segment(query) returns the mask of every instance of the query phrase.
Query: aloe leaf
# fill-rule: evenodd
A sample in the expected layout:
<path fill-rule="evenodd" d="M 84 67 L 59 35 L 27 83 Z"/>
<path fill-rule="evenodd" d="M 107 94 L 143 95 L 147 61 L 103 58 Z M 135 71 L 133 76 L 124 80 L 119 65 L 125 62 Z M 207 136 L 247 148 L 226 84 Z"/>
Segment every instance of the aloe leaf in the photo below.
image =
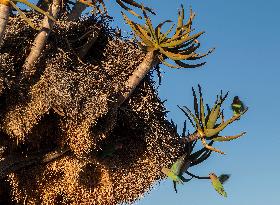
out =
<path fill-rule="evenodd" d="M 188 107 L 184 106 L 182 107 L 185 108 L 188 114 L 192 117 L 196 124 L 196 129 L 197 127 L 198 131 L 202 131 L 199 121 L 198 117 L 197 119 L 195 115 L 193 115 L 193 114 Z"/>
<path fill-rule="evenodd" d="M 146 24 L 149 28 L 149 29 L 151 36 L 155 41 L 156 42 L 159 44 L 159 39 L 158 39 L 154 29 L 151 21 L 146 12 L 144 8 L 142 8 L 143 13 L 145 20 Z"/>
<path fill-rule="evenodd" d="M 197 151 L 190 155 L 190 159 L 194 160 L 197 159 L 202 156 L 204 152 L 208 151 L 208 149 L 204 147 L 203 148 Z M 214 141 L 212 141 L 207 145 L 212 146 L 214 142 Z"/>
<path fill-rule="evenodd" d="M 160 43 L 164 35 L 164 34 L 161 33 L 161 29 L 164 24 L 172 22 L 171 20 L 167 20 L 159 24 L 158 25 L 155 29 L 155 32 L 158 37 L 159 41 L 159 43 Z"/>
<path fill-rule="evenodd" d="M 191 30 L 193 19 L 195 18 L 195 14 L 192 10 L 191 8 L 190 10 L 190 15 L 186 25 L 185 24 L 185 28 L 184 26 L 186 32 L 190 32 Z"/>
<path fill-rule="evenodd" d="M 185 119 L 184 124 L 182 132 L 182 137 L 186 136 L 186 121 Z"/>
<path fill-rule="evenodd" d="M 212 152 L 211 150 L 208 150 L 206 151 L 197 159 L 193 161 L 192 160 L 191 166 L 194 166 L 199 164 L 206 160 L 211 156 Z"/>
<path fill-rule="evenodd" d="M 167 37 L 171 32 L 173 29 L 175 25 L 176 24 L 172 24 L 168 30 L 163 34 L 162 35 L 159 40 L 159 42 L 165 41 Z"/>
<path fill-rule="evenodd" d="M 205 120 L 205 116 L 204 105 L 202 91 L 201 86 L 198 84 L 200 99 L 200 117 L 203 128 L 205 129 L 205 123 L 206 125 Z"/>
<path fill-rule="evenodd" d="M 135 16 L 139 18 L 140 19 L 142 19 L 142 17 L 131 9 L 125 5 L 123 4 L 121 0 L 116 0 L 116 1 L 122 8 L 130 13 Z"/>
<path fill-rule="evenodd" d="M 207 124 L 207 129 L 212 129 L 215 125 L 217 121 L 219 113 L 220 113 L 220 109 L 221 105 L 218 103 L 213 109 L 213 113 L 211 110 L 211 112 L 208 119 Z"/>
<path fill-rule="evenodd" d="M 205 134 L 207 137 L 211 137 L 217 134 L 221 131 L 227 126 L 242 116 L 248 109 L 245 109 L 247 110 L 243 110 L 245 111 L 241 113 L 235 116 L 234 116 L 225 122 L 219 125 L 217 128 L 213 129 L 207 129 L 205 130 Z"/>
<path fill-rule="evenodd" d="M 17 10 L 19 14 L 23 19 L 24 20 L 28 23 L 28 25 L 32 27 L 33 29 L 40 30 L 40 28 L 36 27 L 28 17 L 15 5 L 17 4 L 14 4 L 11 0 L 10 3 L 11 4 L 13 8 Z"/>
<path fill-rule="evenodd" d="M 183 25 L 183 21 L 185 17 L 184 14 L 184 9 L 182 3 L 181 5 L 181 9 L 179 9 L 178 14 L 178 18 L 177 23 L 176 32 L 174 36 L 175 38 L 175 36 L 179 36 L 181 33 Z"/>
<path fill-rule="evenodd" d="M 183 36 L 181 39 L 177 40 L 172 40 L 171 42 L 167 43 L 163 43 L 159 46 L 164 47 L 170 47 L 172 48 L 183 44 L 191 40 L 196 39 L 204 33 L 205 32 L 200 32 L 198 33 L 193 35 L 185 38 Z"/>
<path fill-rule="evenodd" d="M 196 39 L 192 39 L 194 40 L 191 40 L 187 42 L 182 44 L 175 47 L 174 49 L 179 50 L 180 49 L 184 50 L 187 49 L 192 46 L 196 45 L 198 42 L 198 40 Z"/>
<path fill-rule="evenodd" d="M 164 60 L 165 61 L 161 61 L 165 66 L 176 69 L 182 68 L 180 66 L 174 65 L 171 64 Z"/>
<path fill-rule="evenodd" d="M 212 129 L 215 125 L 218 118 L 218 116 L 220 112 L 220 108 L 222 101 L 221 103 L 221 98 L 219 102 L 218 96 L 217 95 L 217 99 L 214 105 L 211 110 L 210 114 L 207 117 L 207 123 L 206 125 L 207 129 Z"/>
<path fill-rule="evenodd" d="M 207 125 L 207 129 L 212 129 L 213 131 L 212 127 L 213 129 L 215 125 L 217 120 L 218 119 L 221 112 L 220 111 L 221 106 L 224 101 L 227 97 L 228 95 L 228 91 L 224 97 L 222 97 L 222 92 L 221 90 L 220 100 L 217 100 L 208 118 Z M 212 133 L 212 131 L 208 131 Z"/>
<path fill-rule="evenodd" d="M 196 54 L 194 53 L 187 55 L 179 54 L 171 52 L 168 51 L 163 49 L 164 48 L 159 47 L 160 52 L 166 56 L 167 57 L 175 61 L 176 60 L 187 60 L 188 58 L 193 56 L 194 55 Z"/>
<path fill-rule="evenodd" d="M 222 142 L 234 140 L 238 138 L 239 138 L 245 134 L 247 133 L 245 132 L 243 132 L 239 134 L 234 136 L 219 136 L 212 139 L 213 141 Z"/>
<path fill-rule="evenodd" d="M 198 57 L 198 54 L 194 52 L 200 47 L 200 44 L 192 44 L 191 46 L 182 50 L 183 49 L 177 49 L 177 47 L 175 47 L 172 49 L 168 49 L 168 50 L 177 54 L 187 55 L 192 53 L 194 54 L 192 58 L 196 57 L 197 55 Z"/>
<path fill-rule="evenodd" d="M 124 2 L 130 5 L 138 8 L 142 8 L 143 6 L 140 4 L 132 0 L 121 0 Z M 148 7 L 144 7 L 144 9 L 155 15 L 156 15 L 154 11 L 150 8 Z"/>
<path fill-rule="evenodd" d="M 176 36 L 173 35 L 173 36 L 165 41 L 165 43 L 169 43 L 173 41 L 182 39 L 183 38 L 188 38 L 190 33 L 193 31 L 195 30 L 193 30 L 188 33 L 182 33 L 182 35 Z"/>
<path fill-rule="evenodd" d="M 184 68 L 197 68 L 203 66 L 205 64 L 207 63 L 205 62 L 198 64 L 193 64 L 195 65 L 188 64 L 178 60 L 175 60 L 175 63 L 180 66 Z"/>
<path fill-rule="evenodd" d="M 196 93 L 193 87 L 192 88 L 192 92 L 194 100 L 194 109 L 196 117 L 199 119 L 198 103 L 198 102 L 197 98 Z"/>
<path fill-rule="evenodd" d="M 144 45 L 145 43 L 148 47 L 152 47 L 153 45 L 153 44 L 149 39 L 144 36 L 146 32 L 144 32 L 142 33 L 139 29 L 139 28 L 143 28 L 142 27 L 132 21 L 122 12 L 121 12 L 123 16 L 123 17 L 126 22 L 131 28 L 136 35 L 137 36 L 144 42 Z"/>
<path fill-rule="evenodd" d="M 204 54 L 201 54 L 195 57 L 189 58 L 189 60 L 197 60 L 202 58 L 212 53 L 215 49 L 216 48 L 213 48 L 211 49 Z"/>
<path fill-rule="evenodd" d="M 177 106 L 185 115 L 188 119 L 190 123 L 191 123 L 194 128 L 196 128 L 196 127 L 193 121 L 189 115 L 188 112 L 187 113 L 184 109 L 177 105 Z"/>
<path fill-rule="evenodd" d="M 56 21 L 53 16 L 52 16 L 47 12 L 43 10 L 35 5 L 25 0 L 13 0 L 13 1 L 22 3 L 33 9 L 38 12 L 44 15 L 45 15 L 53 21 L 55 22 Z"/>
<path fill-rule="evenodd" d="M 209 150 L 220 153 L 221 154 L 226 154 L 220 150 L 217 149 L 213 147 L 208 145 L 205 139 L 206 138 L 200 138 L 203 145 L 203 146 Z"/>

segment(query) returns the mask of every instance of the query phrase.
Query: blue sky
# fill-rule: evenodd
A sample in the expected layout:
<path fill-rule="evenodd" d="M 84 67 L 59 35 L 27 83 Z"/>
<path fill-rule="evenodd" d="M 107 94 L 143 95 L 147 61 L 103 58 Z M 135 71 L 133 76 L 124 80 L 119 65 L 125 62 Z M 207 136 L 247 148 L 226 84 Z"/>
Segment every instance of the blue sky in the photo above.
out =
<path fill-rule="evenodd" d="M 233 1 L 215 0 L 208 1 L 198 0 L 183 1 L 179 0 L 145 0 L 146 4 L 156 9 L 158 15 L 153 18 L 154 25 L 166 19 L 176 20 L 177 10 L 182 2 L 187 12 L 190 5 L 197 14 L 194 27 L 198 31 L 207 31 L 200 39 L 202 46 L 201 52 L 213 47 L 217 48 L 215 52 L 206 59 L 208 63 L 202 69 L 174 70 L 163 66 L 163 81 L 159 89 L 159 93 L 162 99 L 167 99 L 166 106 L 170 112 L 168 117 L 173 119 L 181 129 L 185 117 L 182 112 L 178 110 L 177 105 L 186 105 L 192 108 L 192 98 L 191 87 L 200 84 L 203 88 L 205 101 L 213 105 L 217 93 L 222 89 L 231 93 L 224 106 L 227 118 L 231 116 L 230 105 L 232 98 L 236 95 L 240 96 L 250 109 L 243 118 L 226 129 L 222 134 L 229 135 L 247 131 L 246 136 L 234 142 L 216 144 L 215 146 L 225 151 L 227 155 L 223 156 L 214 153 L 211 158 L 200 166 L 190 169 L 191 172 L 204 176 L 213 171 L 218 174 L 225 173 L 231 173 L 231 179 L 225 184 L 225 188 L 228 193 L 228 198 L 224 199 L 217 194 L 212 188 L 208 180 L 194 180 L 178 187 L 178 195 L 174 192 L 171 180 L 165 180 L 155 185 L 153 190 L 135 204 L 140 205 L 151 205 L 156 204 L 167 205 L 171 204 L 180 205 L 214 205 L 262 205 L 266 204 L 273 205 L 280 205 L 279 190 L 279 181 L 280 165 L 279 161 L 280 151 L 280 127 L 277 119 L 280 114 L 279 108 L 280 98 L 279 88 L 280 84 L 280 68 L 279 64 L 280 54 L 279 48 L 280 44 L 280 28 L 279 24 L 280 16 L 279 10 L 280 2 L 276 0 L 265 1 L 257 0 L 251 1 L 237 0 Z M 117 25 L 123 30 L 123 34 L 130 33 L 129 27 L 125 26 L 120 13 L 120 7 L 111 8 L 107 3 L 110 14 L 116 18 L 113 25 Z"/>
<path fill-rule="evenodd" d="M 280 102 L 280 68 L 279 64 L 280 54 L 279 48 L 280 44 L 280 28 L 279 24 L 280 16 L 279 10 L 280 2 L 276 0 L 264 1 L 259 0 L 251 1 L 237 0 L 233 1 L 215 0 L 208 1 L 198 0 L 181 1 L 177 0 L 150 0 L 146 3 L 156 9 L 158 15 L 153 18 L 155 24 L 166 19 L 175 20 L 180 3 L 184 3 L 186 10 L 190 5 L 197 14 L 194 26 L 197 32 L 203 30 L 207 32 L 200 38 L 202 45 L 201 53 L 214 46 L 217 50 L 206 59 L 208 63 L 203 68 L 195 70 L 173 70 L 169 68 L 163 67 L 163 82 L 159 88 L 159 92 L 162 99 L 167 99 L 166 106 L 170 112 L 168 117 L 173 119 L 181 129 L 185 116 L 178 110 L 177 105 L 185 105 L 192 107 L 192 98 L 191 87 L 201 83 L 203 88 L 205 100 L 212 105 L 220 89 L 231 92 L 225 104 L 226 117 L 230 117 L 230 105 L 232 98 L 236 95 L 240 96 L 250 109 L 243 118 L 226 129 L 223 134 L 234 134 L 247 130 L 246 136 L 234 142 L 216 144 L 215 146 L 225 151 L 227 155 L 213 154 L 211 158 L 201 165 L 190 170 L 196 174 L 207 175 L 211 170 L 218 174 L 225 173 L 231 173 L 231 179 L 225 184 L 225 188 L 228 193 L 228 198 L 222 198 L 212 189 L 209 181 L 194 180 L 178 188 L 178 195 L 173 190 L 171 180 L 163 180 L 160 184 L 155 184 L 153 191 L 146 195 L 136 205 L 147 205 L 158 204 L 165 205 L 172 204 L 181 205 L 185 204 L 196 205 L 214 204 L 219 205 L 249 205 L 280 204 L 279 191 L 279 181 L 280 165 L 279 161 L 280 151 L 280 127 L 277 119 L 280 113 L 278 106 Z M 123 21 L 119 14 L 119 8 L 110 12 L 116 19 L 116 25 L 120 26 L 124 31 L 130 32 L 128 27 L 122 26 Z"/>

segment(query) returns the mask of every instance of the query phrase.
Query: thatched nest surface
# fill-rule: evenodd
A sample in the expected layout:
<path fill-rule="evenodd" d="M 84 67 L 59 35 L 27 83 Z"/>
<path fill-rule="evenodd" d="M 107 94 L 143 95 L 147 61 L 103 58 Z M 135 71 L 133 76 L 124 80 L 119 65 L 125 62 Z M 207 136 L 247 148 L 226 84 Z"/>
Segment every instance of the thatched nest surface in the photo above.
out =
<path fill-rule="evenodd" d="M 32 30 L 17 16 L 10 20 L 0 52 L 0 105 L 1 127 L 0 137 L 8 149 L 7 153 L 22 153 L 27 155 L 44 150 L 52 150 L 58 147 L 69 147 L 71 152 L 47 164 L 29 167 L 7 175 L 7 181 L 9 185 L 11 200 L 16 204 L 116 204 L 135 201 L 142 195 L 151 188 L 154 182 L 164 177 L 160 170 L 164 166 L 170 166 L 181 151 L 176 132 L 165 118 L 165 109 L 157 94 L 149 75 L 144 80 L 129 99 L 117 110 L 112 110 L 110 106 L 114 101 L 114 97 L 123 87 L 124 83 L 145 55 L 134 43 L 116 37 L 104 22 L 93 19 L 84 19 L 76 23 L 68 23 L 64 21 L 58 21 L 51 35 L 43 54 L 36 64 L 36 71 L 31 77 L 25 78 L 21 68 L 28 54 L 36 32 Z M 80 46 L 86 43 L 93 29 L 102 29 L 101 33 L 93 47 L 82 61 L 77 57 L 76 53 Z M 105 145 L 123 143 L 123 147 L 115 152 L 111 156 L 103 157 L 99 155 Z M 84 38 L 78 39 L 87 33 Z"/>

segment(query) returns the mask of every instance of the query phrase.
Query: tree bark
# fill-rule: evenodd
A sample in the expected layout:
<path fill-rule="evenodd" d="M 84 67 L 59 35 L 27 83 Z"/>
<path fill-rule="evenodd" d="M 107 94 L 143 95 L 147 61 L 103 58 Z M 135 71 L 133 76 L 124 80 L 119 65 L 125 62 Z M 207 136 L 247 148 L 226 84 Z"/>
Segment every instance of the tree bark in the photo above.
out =
<path fill-rule="evenodd" d="M 84 4 L 78 1 L 77 1 L 73 8 L 68 16 L 68 20 L 71 21 L 77 21 L 81 15 L 83 11 L 87 8 L 87 5 Z"/>
<path fill-rule="evenodd" d="M 23 67 L 22 73 L 22 77 L 27 78 L 35 73 L 34 66 L 35 63 L 38 59 L 45 46 L 47 40 L 51 30 L 54 24 L 54 22 L 46 16 L 43 18 L 42 28 L 36 37 L 33 43 L 30 54 L 27 58 Z M 49 10 L 50 14 L 51 15 L 56 19 L 60 10 L 60 0 L 54 0 Z"/>
<path fill-rule="evenodd" d="M 8 1 L 2 0 L 0 0 L 0 47 L 2 43 L 2 38 L 5 31 L 6 26 L 8 22 L 10 8 L 7 2 Z"/>
<path fill-rule="evenodd" d="M 142 80 L 155 64 L 156 63 L 156 59 L 155 52 L 153 51 L 149 51 L 144 58 L 144 59 L 140 65 L 135 69 L 133 73 L 129 78 L 125 84 L 125 87 L 123 92 L 121 92 L 117 98 L 116 107 L 119 107 L 133 92 L 138 85 Z"/>

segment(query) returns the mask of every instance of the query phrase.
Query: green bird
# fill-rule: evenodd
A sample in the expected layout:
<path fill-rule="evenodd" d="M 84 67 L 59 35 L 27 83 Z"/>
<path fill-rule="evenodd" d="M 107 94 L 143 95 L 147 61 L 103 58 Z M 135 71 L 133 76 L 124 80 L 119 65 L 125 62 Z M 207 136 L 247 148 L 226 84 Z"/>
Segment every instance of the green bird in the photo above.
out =
<path fill-rule="evenodd" d="M 231 105 L 232 111 L 233 109 L 234 116 L 238 115 L 245 110 L 245 108 L 244 103 L 240 100 L 238 96 L 235 96 Z"/>
<path fill-rule="evenodd" d="M 217 192 L 221 195 L 225 197 L 227 197 L 227 193 L 226 193 L 222 184 L 224 184 L 220 181 L 219 177 L 216 176 L 215 173 L 211 173 L 210 172 L 209 177 L 211 181 L 212 185 Z M 224 183 L 226 181 L 225 179 Z"/>
<path fill-rule="evenodd" d="M 191 180 L 193 178 L 187 179 L 183 177 L 183 173 L 188 169 L 191 163 L 188 159 L 187 161 L 186 158 L 187 154 L 185 154 L 179 158 L 172 166 L 171 169 L 164 167 L 162 168 L 162 172 L 170 178 L 173 182 L 175 192 L 177 193 L 177 189 L 176 184 L 178 183 L 182 184 Z"/>
<path fill-rule="evenodd" d="M 105 145 L 100 154 L 100 156 L 101 158 L 112 157 L 114 153 L 118 150 L 119 150 L 123 148 L 123 144 L 121 143 L 116 143 L 114 144 L 113 143 Z"/>

